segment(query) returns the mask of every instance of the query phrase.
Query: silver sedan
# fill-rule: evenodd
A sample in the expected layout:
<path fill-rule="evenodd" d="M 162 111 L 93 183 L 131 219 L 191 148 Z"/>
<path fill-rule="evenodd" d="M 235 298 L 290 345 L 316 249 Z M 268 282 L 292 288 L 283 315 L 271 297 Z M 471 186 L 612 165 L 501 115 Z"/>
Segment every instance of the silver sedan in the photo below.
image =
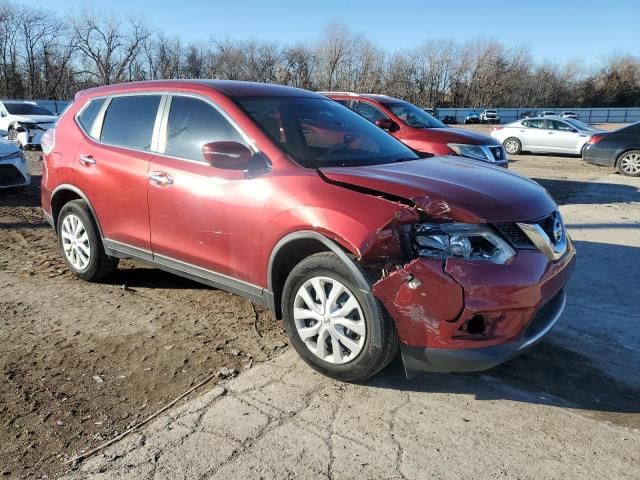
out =
<path fill-rule="evenodd" d="M 504 146 L 508 154 L 518 154 L 523 151 L 574 154 L 578 155 L 582 153 L 583 148 L 592 135 L 601 131 L 584 123 L 574 119 L 555 117 L 536 117 L 521 120 L 493 129 L 491 136 L 499 140 Z"/>

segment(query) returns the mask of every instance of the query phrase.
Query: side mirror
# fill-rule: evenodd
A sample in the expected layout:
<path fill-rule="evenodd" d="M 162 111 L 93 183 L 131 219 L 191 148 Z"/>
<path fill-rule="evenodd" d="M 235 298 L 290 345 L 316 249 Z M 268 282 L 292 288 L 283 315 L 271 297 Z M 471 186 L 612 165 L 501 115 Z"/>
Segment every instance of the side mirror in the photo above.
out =
<path fill-rule="evenodd" d="M 0 113 L 0 117 L 5 117 L 7 116 L 7 112 L 5 111 L 1 111 Z"/>
<path fill-rule="evenodd" d="M 247 170 L 250 166 L 252 154 L 250 150 L 244 145 L 238 142 L 232 141 L 220 141 L 207 143 L 202 146 L 202 151 L 204 159 L 212 166 L 217 168 L 235 170 Z"/>
<path fill-rule="evenodd" d="M 397 131 L 399 128 L 397 124 L 393 121 L 389 119 L 384 118 L 386 119 L 380 119 L 375 122 L 376 126 L 383 129 L 388 131 L 391 132 Z"/>

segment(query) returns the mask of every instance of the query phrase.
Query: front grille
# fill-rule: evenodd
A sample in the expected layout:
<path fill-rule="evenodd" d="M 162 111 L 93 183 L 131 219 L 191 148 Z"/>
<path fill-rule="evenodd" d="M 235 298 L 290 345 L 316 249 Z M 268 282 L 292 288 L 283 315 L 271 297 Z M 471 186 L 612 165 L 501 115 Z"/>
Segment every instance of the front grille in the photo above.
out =
<path fill-rule="evenodd" d="M 512 246 L 518 249 L 537 249 L 529 238 L 520 228 L 516 223 L 509 222 L 507 223 L 498 223 L 494 226 L 505 236 Z M 525 222 L 532 224 L 538 224 L 550 238 L 554 238 L 553 232 L 553 228 L 555 217 L 555 211 L 554 213 L 533 221 Z"/>
<path fill-rule="evenodd" d="M 488 147 L 493 156 L 495 160 L 495 161 L 502 162 L 506 160 L 506 156 L 504 150 L 502 146 L 490 146 Z"/>
<path fill-rule="evenodd" d="M 4 186 L 19 185 L 25 182 L 25 178 L 15 166 L 11 165 L 0 165 L 0 186 Z"/>
<path fill-rule="evenodd" d="M 561 290 L 536 313 L 534 317 L 526 328 L 523 335 L 525 339 L 533 338 L 545 329 L 551 320 L 557 315 L 558 311 L 562 306 L 564 292 Z"/>

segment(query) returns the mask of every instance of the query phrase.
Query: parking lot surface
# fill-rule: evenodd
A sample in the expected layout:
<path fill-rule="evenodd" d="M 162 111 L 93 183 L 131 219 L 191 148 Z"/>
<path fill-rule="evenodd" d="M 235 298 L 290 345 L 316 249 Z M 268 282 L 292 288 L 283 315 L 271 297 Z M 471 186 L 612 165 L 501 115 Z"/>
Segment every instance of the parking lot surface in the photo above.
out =
<path fill-rule="evenodd" d="M 640 353 L 638 268 L 640 264 L 640 179 L 631 179 L 582 163 L 580 158 L 522 155 L 512 158 L 511 168 L 539 181 L 556 197 L 578 251 L 578 265 L 568 288 L 568 306 L 559 324 L 542 343 L 522 356 L 486 373 L 447 375 L 426 374 L 407 381 L 399 360 L 363 386 L 338 383 L 312 372 L 287 346 L 279 325 L 265 311 L 240 298 L 127 262 L 112 283 L 96 285 L 79 282 L 65 272 L 51 233 L 37 210 L 37 189 L 20 195 L 0 195 L 0 324 L 2 383 L 2 437 L 12 439 L 0 449 L 0 468 L 16 477 L 65 474 L 69 478 L 636 478 L 640 477 Z M 71 466 L 63 462 L 106 441 L 152 413 L 224 365 L 241 372 L 238 378 L 225 380 L 219 376 L 145 426 L 89 458 Z M 38 161 L 34 156 L 32 167 L 37 175 Z"/>

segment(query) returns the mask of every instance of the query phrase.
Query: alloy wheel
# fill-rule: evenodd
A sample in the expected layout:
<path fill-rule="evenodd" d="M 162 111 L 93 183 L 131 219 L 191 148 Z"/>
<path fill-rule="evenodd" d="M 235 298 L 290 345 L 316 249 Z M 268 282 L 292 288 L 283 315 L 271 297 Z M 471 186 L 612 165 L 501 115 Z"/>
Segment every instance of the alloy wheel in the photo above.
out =
<path fill-rule="evenodd" d="M 640 174 L 640 153 L 632 152 L 623 156 L 620 160 L 620 167 L 623 172 L 629 175 L 636 175 Z"/>
<path fill-rule="evenodd" d="M 506 142 L 505 143 L 505 148 L 507 152 L 507 153 L 514 154 L 518 149 L 518 143 L 514 140 L 510 140 Z"/>
<path fill-rule="evenodd" d="M 64 217 L 60 231 L 62 242 L 63 251 L 67 259 L 76 270 L 81 271 L 86 269 L 89 264 L 91 252 L 91 247 L 86 229 L 79 217 L 73 214 L 70 214 Z"/>
<path fill-rule="evenodd" d="M 313 277 L 305 282 L 299 289 L 295 296 L 293 316 L 297 333 L 310 351 L 319 358 L 327 362 L 335 364 L 344 364 L 354 360 L 363 349 L 366 336 L 366 325 L 363 313 L 358 301 L 352 292 L 342 283 L 332 278 L 326 277 Z"/>

